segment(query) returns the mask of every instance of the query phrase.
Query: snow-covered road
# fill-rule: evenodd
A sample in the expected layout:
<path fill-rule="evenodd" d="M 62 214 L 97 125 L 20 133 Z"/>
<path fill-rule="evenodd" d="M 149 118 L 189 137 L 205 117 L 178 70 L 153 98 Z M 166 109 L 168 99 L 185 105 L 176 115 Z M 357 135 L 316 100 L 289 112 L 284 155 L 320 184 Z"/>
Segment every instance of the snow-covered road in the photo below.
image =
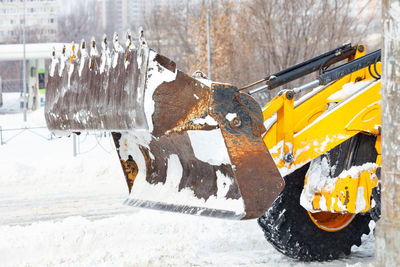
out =
<path fill-rule="evenodd" d="M 255 220 L 245 221 L 234 221 L 138 209 L 121 205 L 128 193 L 120 164 L 109 137 L 80 135 L 80 154 L 75 159 L 72 155 L 72 137 L 48 140 L 49 132 L 45 129 L 34 130 L 14 131 L 3 132 L 3 139 L 7 143 L 0 146 L 0 266 L 256 266 L 319 266 L 320 262 L 308 264 L 294 261 L 282 255 L 266 242 Z M 361 248 L 354 248 L 351 256 L 340 260 L 324 263 L 324 266 L 372 266 L 374 258 L 373 235 L 369 235 Z M 28 114 L 28 124 L 22 123 L 22 113 L 0 114 L 0 125 L 3 129 L 44 126 L 43 110 Z"/>

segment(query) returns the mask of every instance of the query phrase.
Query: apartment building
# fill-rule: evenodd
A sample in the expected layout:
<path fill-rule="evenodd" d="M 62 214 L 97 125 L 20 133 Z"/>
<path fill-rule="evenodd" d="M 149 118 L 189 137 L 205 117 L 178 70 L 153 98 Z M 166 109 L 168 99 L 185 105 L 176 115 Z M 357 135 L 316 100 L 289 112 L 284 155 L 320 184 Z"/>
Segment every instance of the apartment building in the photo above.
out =
<path fill-rule="evenodd" d="M 21 42 L 22 34 L 21 35 L 24 18 L 24 12 L 26 21 L 25 28 L 25 33 L 27 42 L 50 41 L 55 41 L 57 36 L 57 18 L 58 0 L 0 0 L 0 43 L 14 43 Z"/>
<path fill-rule="evenodd" d="M 97 14 L 99 25 L 105 33 L 110 34 L 114 32 L 118 32 L 120 33 L 128 29 L 135 31 L 139 26 L 143 26 L 145 23 L 145 15 L 152 15 L 147 13 L 154 7 L 160 8 L 163 0 L 97 0 Z"/>

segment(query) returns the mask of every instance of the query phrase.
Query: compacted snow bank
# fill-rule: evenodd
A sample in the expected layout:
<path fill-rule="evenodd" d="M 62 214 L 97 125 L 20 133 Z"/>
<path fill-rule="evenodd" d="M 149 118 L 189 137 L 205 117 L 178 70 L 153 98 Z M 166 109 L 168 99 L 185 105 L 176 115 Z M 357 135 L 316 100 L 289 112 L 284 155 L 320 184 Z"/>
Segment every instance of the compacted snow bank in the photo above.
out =
<path fill-rule="evenodd" d="M 119 215 L 105 219 L 92 221 L 81 217 L 69 217 L 60 222 L 48 221 L 36 222 L 26 226 L 0 226 L 0 233 L 1 239 L 0 246 L 0 256 L 3 266 L 320 266 L 322 263 L 300 263 L 287 258 L 276 251 L 266 243 L 261 232 L 254 220 L 244 222 L 230 221 L 185 215 L 143 210 L 137 210 L 129 215 Z M 367 245 L 355 252 L 350 258 L 324 263 L 324 266 L 344 266 L 353 264 L 365 266 L 373 261 L 373 249 L 372 240 L 368 240 Z"/>
<path fill-rule="evenodd" d="M 282 255 L 266 242 L 256 220 L 244 221 L 233 221 L 138 209 L 122 205 L 123 200 L 129 195 L 120 164 L 109 137 L 89 136 L 83 134 L 79 137 L 81 154 L 76 158 L 72 156 L 72 139 L 67 137 L 48 140 L 50 136 L 46 129 L 23 130 L 19 135 L 12 137 L 20 131 L 3 132 L 3 138 L 8 141 L 0 147 L 0 266 L 256 266 L 320 266 L 321 263 L 301 263 L 290 259 Z M 355 248 L 350 258 L 324 263 L 324 266 L 373 266 L 373 235 L 369 235 L 361 248 Z M 4 128 L 44 126 L 43 110 L 28 114 L 28 123 L 22 123 L 22 113 L 0 115 L 0 125 Z"/>
<path fill-rule="evenodd" d="M 60 222 L 38 222 L 26 227 L 16 226 L 12 227 L 6 226 L 0 227 L 0 236 L 9 242 L 0 244 L 0 257 L 3 263 L 12 265 L 21 266 L 27 263 L 39 266 L 55 265 L 66 266 L 74 265 L 85 266 L 195 266 L 211 265 L 221 266 L 269 263 L 270 259 L 276 262 L 282 259 L 281 255 L 273 253 L 272 257 L 266 253 L 264 241 L 261 234 L 255 226 L 255 221 L 240 223 L 229 221 L 193 217 L 186 215 L 172 214 L 150 211 L 137 211 L 130 215 L 119 215 L 107 219 L 91 221 L 81 217 L 70 217 Z"/>

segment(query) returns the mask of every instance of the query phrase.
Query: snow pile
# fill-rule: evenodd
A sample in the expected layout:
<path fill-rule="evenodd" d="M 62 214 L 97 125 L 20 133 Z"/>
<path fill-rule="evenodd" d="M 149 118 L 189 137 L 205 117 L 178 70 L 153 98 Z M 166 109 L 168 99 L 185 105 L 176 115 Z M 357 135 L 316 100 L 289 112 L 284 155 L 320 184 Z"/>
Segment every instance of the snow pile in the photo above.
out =
<path fill-rule="evenodd" d="M 327 158 L 325 157 L 318 157 L 310 163 L 310 167 L 307 173 L 307 182 L 301 194 L 300 199 L 300 204 L 306 209 L 310 211 L 314 210 L 312 203 L 314 198 L 314 194 L 319 191 L 324 187 L 326 188 L 330 188 L 334 189 L 336 179 L 330 179 L 330 173 L 331 169 Z M 321 196 L 320 207 L 322 208 L 326 208 L 326 201 L 324 197 L 325 196 Z"/>
<path fill-rule="evenodd" d="M 343 85 L 342 89 L 331 95 L 327 100 L 328 102 L 331 101 L 339 101 L 348 97 L 352 95 L 370 84 L 371 84 L 371 81 L 360 81 L 356 83 L 352 82 Z"/>
<path fill-rule="evenodd" d="M 132 215 L 118 215 L 114 217 L 101 220 L 91 221 L 81 217 L 70 217 L 60 222 L 38 222 L 26 227 L 17 226 L 13 227 L 7 226 L 0 227 L 0 234 L 3 240 L 0 244 L 0 256 L 3 266 L 22 266 L 27 264 L 35 266 L 191 266 L 224 266 L 261 264 L 268 266 L 268 261 L 279 262 L 285 257 L 277 253 L 268 256 L 272 249 L 268 247 L 254 221 L 238 223 L 238 222 L 213 219 L 176 214 L 171 215 L 164 213 L 144 210 L 138 211 Z"/>
<path fill-rule="evenodd" d="M 0 256 L 3 266 L 272 266 L 320 266 L 320 263 L 302 263 L 286 258 L 266 243 L 255 221 L 238 222 L 177 214 L 173 214 L 144 210 L 140 210 L 130 215 L 119 215 L 106 219 L 91 221 L 81 217 L 69 217 L 60 222 L 47 221 L 34 223 L 28 226 L 0 226 L 0 233 L 2 237 L 0 244 Z M 373 240 L 368 236 L 364 241 L 368 245 L 362 249 L 358 248 L 353 252 L 353 258 L 349 258 L 325 263 L 324 266 L 341 266 L 360 261 L 366 263 L 373 261 Z"/>
<path fill-rule="evenodd" d="M 218 123 L 214 118 L 209 115 L 208 115 L 204 118 L 195 118 L 193 121 L 194 124 L 206 125 L 205 124 L 212 126 L 217 126 L 218 124 Z M 197 98 L 198 100 L 198 97 Z"/>
<path fill-rule="evenodd" d="M 348 176 L 352 177 L 353 178 L 358 178 L 360 173 L 364 171 L 368 171 L 376 169 L 379 166 L 375 163 L 366 163 L 360 166 L 353 166 L 348 170 L 344 170 L 339 176 L 339 178 L 344 178 Z"/>
<path fill-rule="evenodd" d="M 187 131 L 196 158 L 204 162 L 206 162 L 212 165 L 231 164 L 230 158 L 220 129 L 213 130 L 206 131 L 200 130 L 191 130 Z"/>

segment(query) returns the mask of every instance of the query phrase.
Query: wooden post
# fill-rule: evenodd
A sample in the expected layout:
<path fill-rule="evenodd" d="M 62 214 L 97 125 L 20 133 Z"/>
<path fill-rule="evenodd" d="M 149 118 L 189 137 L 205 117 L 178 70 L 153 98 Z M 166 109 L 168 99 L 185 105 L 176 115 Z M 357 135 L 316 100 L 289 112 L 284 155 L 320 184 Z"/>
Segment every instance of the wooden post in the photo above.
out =
<path fill-rule="evenodd" d="M 382 75 L 382 85 L 381 89 L 382 99 L 382 173 L 381 181 L 382 185 L 381 204 L 382 215 L 376 229 L 375 258 L 375 266 L 400 266 L 400 0 L 382 0 L 382 28 L 383 32 Z"/>

